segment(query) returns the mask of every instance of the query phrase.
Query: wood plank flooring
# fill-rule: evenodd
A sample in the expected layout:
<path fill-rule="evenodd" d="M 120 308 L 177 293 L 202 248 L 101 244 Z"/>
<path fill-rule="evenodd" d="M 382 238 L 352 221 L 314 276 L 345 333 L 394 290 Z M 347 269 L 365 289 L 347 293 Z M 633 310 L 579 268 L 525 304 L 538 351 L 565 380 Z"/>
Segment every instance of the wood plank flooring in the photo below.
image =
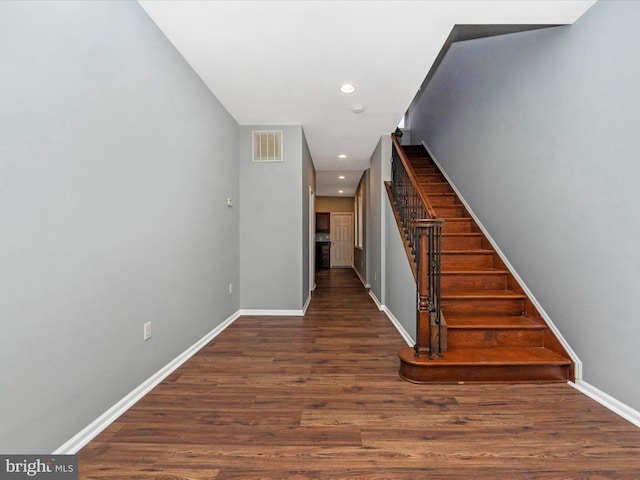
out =
<path fill-rule="evenodd" d="M 238 320 L 79 452 L 80 479 L 291 479 L 546 479 L 640 479 L 640 430 L 566 384 L 470 385 L 416 385 L 398 379 L 398 351 L 405 344 L 384 314 L 379 312 L 351 269 L 319 270 L 316 289 L 306 317 L 242 317 Z"/>

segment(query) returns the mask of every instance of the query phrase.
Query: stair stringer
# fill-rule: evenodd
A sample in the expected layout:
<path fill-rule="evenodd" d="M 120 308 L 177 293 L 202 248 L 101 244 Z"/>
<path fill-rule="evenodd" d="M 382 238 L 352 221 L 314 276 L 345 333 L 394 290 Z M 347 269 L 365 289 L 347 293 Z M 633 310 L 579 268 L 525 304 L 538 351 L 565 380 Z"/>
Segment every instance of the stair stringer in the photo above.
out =
<path fill-rule="evenodd" d="M 484 226 L 471 207 L 442 166 L 423 140 L 421 143 L 431 158 L 468 212 L 470 216 L 484 235 L 506 267 L 527 296 L 532 305 L 536 308 L 548 327 L 569 356 L 574 364 L 574 372 L 575 380 L 582 380 L 582 362 L 561 333 L 557 327 L 512 265 Z"/>

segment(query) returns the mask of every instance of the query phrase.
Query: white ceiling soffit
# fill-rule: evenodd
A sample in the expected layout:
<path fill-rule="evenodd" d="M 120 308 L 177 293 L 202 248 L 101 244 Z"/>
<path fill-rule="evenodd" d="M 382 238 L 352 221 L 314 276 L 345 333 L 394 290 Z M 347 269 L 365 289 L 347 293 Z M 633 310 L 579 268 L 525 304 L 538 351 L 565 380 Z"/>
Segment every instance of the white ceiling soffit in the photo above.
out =
<path fill-rule="evenodd" d="M 434 1 L 271 1 L 139 0 L 140 4 L 240 125 L 302 125 L 317 171 L 362 171 L 369 167 L 369 161 L 380 137 L 393 131 L 413 99 L 455 24 L 570 24 L 579 18 L 595 1 L 568 0 L 530 1 Z M 339 86 L 347 82 L 357 85 L 356 92 L 347 96 L 339 91 Z M 337 195 L 337 181 L 328 191 L 317 186 L 317 195 Z M 364 112 L 356 114 L 352 111 L 354 105 L 364 105 Z M 338 154 L 347 154 L 347 159 L 339 159 Z M 354 191 L 343 189 L 351 197 Z"/>

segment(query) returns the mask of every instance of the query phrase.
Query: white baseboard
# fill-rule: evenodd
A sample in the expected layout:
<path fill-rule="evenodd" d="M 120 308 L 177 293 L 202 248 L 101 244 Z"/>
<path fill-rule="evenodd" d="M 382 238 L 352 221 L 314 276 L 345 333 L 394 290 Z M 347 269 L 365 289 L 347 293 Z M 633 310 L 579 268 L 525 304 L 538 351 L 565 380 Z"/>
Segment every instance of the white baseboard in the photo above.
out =
<path fill-rule="evenodd" d="M 304 316 L 305 315 L 311 301 L 312 296 L 310 292 L 303 307 L 302 312 L 302 316 Z"/>
<path fill-rule="evenodd" d="M 367 288 L 366 281 L 362 276 L 360 272 L 354 267 L 353 269 L 356 274 L 365 288 Z"/>
<path fill-rule="evenodd" d="M 415 341 L 393 314 L 386 306 L 387 305 L 382 305 L 376 296 L 373 291 L 369 291 L 369 294 L 378 308 L 379 310 L 383 311 L 406 342 L 408 346 L 412 347 L 415 345 Z"/>
<path fill-rule="evenodd" d="M 582 380 L 576 380 L 576 382 L 567 382 L 572 386 L 602 405 L 638 427 L 640 427 L 640 412 L 614 398 L 590 384 Z"/>
<path fill-rule="evenodd" d="M 75 454 L 131 407 L 178 368 L 230 325 L 239 317 L 241 313 L 237 312 L 196 342 L 133 390 L 77 434 L 53 452 L 54 455 Z"/>
<path fill-rule="evenodd" d="M 462 203 L 501 259 L 514 277 L 545 321 L 547 325 L 553 333 L 571 358 L 574 363 L 576 380 L 582 379 L 582 362 L 561 333 L 549 316 L 510 263 L 505 255 L 480 221 L 462 195 L 450 178 L 441 166 L 437 159 L 430 150 L 423 140 L 422 144 L 433 160 Z"/>
<path fill-rule="evenodd" d="M 373 300 L 379 310 L 383 310 L 383 306 L 376 296 L 372 290 L 369 290 L 369 295 Z"/>
<path fill-rule="evenodd" d="M 238 311 L 238 315 L 255 316 L 304 316 L 304 310 L 284 310 L 252 309 L 242 309 Z"/>
<path fill-rule="evenodd" d="M 412 347 L 415 345 L 415 341 L 393 314 L 385 305 L 382 309 L 387 316 L 393 324 L 403 338 L 408 346 Z"/>

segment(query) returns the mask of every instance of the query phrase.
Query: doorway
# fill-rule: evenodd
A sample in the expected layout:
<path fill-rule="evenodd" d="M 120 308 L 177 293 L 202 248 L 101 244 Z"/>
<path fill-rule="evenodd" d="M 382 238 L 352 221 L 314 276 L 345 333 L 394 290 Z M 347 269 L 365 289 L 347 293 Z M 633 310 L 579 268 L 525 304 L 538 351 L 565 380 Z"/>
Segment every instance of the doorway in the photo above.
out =
<path fill-rule="evenodd" d="M 353 239 L 353 234 L 354 230 L 353 223 L 353 213 L 332 213 L 330 217 L 330 228 L 331 250 L 330 254 L 331 262 L 331 268 L 349 267 L 353 267 L 353 250 L 354 246 Z"/>

